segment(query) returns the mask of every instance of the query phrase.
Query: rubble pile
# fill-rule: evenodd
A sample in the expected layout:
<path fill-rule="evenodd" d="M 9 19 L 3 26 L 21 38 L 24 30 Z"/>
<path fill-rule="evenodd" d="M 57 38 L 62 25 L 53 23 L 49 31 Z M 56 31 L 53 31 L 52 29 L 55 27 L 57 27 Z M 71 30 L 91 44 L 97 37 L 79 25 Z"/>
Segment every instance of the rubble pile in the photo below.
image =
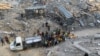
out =
<path fill-rule="evenodd" d="M 85 39 L 83 40 L 88 40 L 88 38 L 84 39 L 85 38 L 75 38 L 78 36 L 71 34 L 68 35 L 68 32 L 82 29 L 87 28 L 89 28 L 100 27 L 100 0 L 14 0 L 12 1 L 8 0 L 9 1 L 4 0 L 7 2 L 12 5 L 10 6 L 12 7 L 8 7 L 11 9 L 0 9 L 0 36 L 3 37 L 7 35 L 9 35 L 10 36 L 8 37 L 13 37 L 20 36 L 24 38 L 25 37 L 30 37 L 38 34 L 35 34 L 39 32 L 39 33 L 44 32 L 44 33 L 48 32 L 50 34 L 45 37 L 51 37 L 49 36 L 52 32 L 55 35 L 58 35 L 54 33 L 56 29 L 61 29 L 62 33 L 64 30 L 65 34 L 65 35 L 64 35 L 60 37 L 65 37 L 66 34 L 69 38 L 64 38 L 64 40 L 65 42 L 55 46 L 56 47 L 51 47 L 44 50 L 43 48 L 37 49 L 36 48 L 37 51 L 35 51 L 35 49 L 29 50 L 25 52 L 26 51 L 18 52 L 17 53 L 22 53 L 21 54 L 21 56 L 28 56 L 28 53 L 30 56 L 33 55 L 38 56 L 40 55 L 42 56 L 75 56 L 83 56 L 84 54 L 85 53 L 81 51 L 74 47 L 73 46 L 73 42 Z M 95 42 L 93 46 L 94 46 L 94 47 L 88 46 L 90 47 L 86 47 L 91 43 L 84 43 L 86 42 L 79 44 L 83 46 L 84 46 L 89 49 L 94 50 L 94 48 Z M 49 27 L 45 27 L 44 25 L 47 21 L 49 25 Z M 100 49 L 99 47 L 100 43 L 96 43 L 96 44 L 98 48 L 95 52 L 99 49 Z M 78 35 L 89 35 L 86 33 L 81 33 Z M 14 56 L 16 55 L 16 53 L 10 53 L 15 55 L 11 55 Z M 44 55 L 42 55 L 41 54 L 44 54 L 45 51 L 47 53 Z M 56 40 L 57 41 L 55 37 L 54 39 L 52 42 Z M 14 35 L 15 36 L 11 36 L 10 34 Z M 38 53 L 35 55 L 35 54 L 35 52 L 37 52 Z M 48 43 L 52 41 L 47 41 Z M 7 51 L 9 50 L 6 47 Z M 2 2 L 3 4 L 4 2 L 4 1 Z M 6 51 L 5 48 L 4 50 Z M 39 51 L 42 50 L 44 51 Z M 50 30 L 49 28 L 50 26 Z M 1 3 L 1 0 L 0 2 Z M 57 37 L 59 36 L 56 36 Z M 85 44 L 87 45 L 84 45 Z"/>
<path fill-rule="evenodd" d="M 49 0 L 51 1 L 47 0 L 40 1 L 40 0 L 35 1 L 31 0 L 27 1 L 28 0 L 18 0 L 20 1 L 15 1 L 9 2 L 10 4 L 11 2 L 13 6 L 12 5 L 11 9 L 5 10 L 0 10 L 0 30 L 2 31 L 15 32 L 16 35 L 23 36 L 23 37 L 28 36 L 33 36 L 34 33 L 39 29 L 41 32 L 44 31 L 46 32 L 47 30 L 41 26 L 43 25 L 43 24 L 48 21 L 50 25 L 52 31 L 53 30 L 56 28 L 58 28 L 69 31 L 73 30 L 77 30 L 90 27 L 88 28 L 99 27 L 100 25 L 100 1 L 98 0 Z M 29 11 L 29 15 L 28 12 L 25 12 L 26 8 L 28 8 L 30 12 Z M 43 15 L 40 14 L 39 11 L 40 13 L 42 8 L 43 10 Z M 27 18 L 28 16 L 32 16 L 31 18 Z M 12 2 L 16 2 L 16 4 L 13 4 Z M 44 9 L 44 5 L 46 6 Z M 14 6 L 15 5 L 17 6 Z M 17 9 L 18 8 L 20 9 Z"/>
<path fill-rule="evenodd" d="M 73 0 L 75 1 L 71 0 L 57 0 L 59 1 L 54 0 L 48 1 L 49 0 L 45 1 L 46 3 L 45 16 L 41 17 L 37 17 L 43 19 L 41 20 L 42 22 L 44 18 L 45 19 L 49 21 L 48 19 L 50 19 L 56 23 L 61 26 L 61 27 L 66 29 L 67 27 L 67 30 L 75 30 L 88 27 L 98 27 L 100 22 L 100 18 L 99 20 L 100 16 L 99 17 L 100 13 L 100 6 L 99 8 L 100 3 L 99 0 Z M 4 21 L 5 26 L 6 24 L 7 23 L 8 23 L 7 27 L 4 28 L 6 28 L 13 31 L 22 31 L 26 30 L 23 28 L 34 30 L 33 28 L 37 27 L 39 27 L 35 29 L 38 29 L 39 28 L 41 23 L 39 23 L 37 19 L 36 20 L 34 16 L 32 19 L 27 19 L 25 13 L 25 9 L 32 6 L 39 5 L 40 5 L 41 2 L 41 5 L 44 1 L 39 2 L 41 1 L 36 2 L 35 0 L 35 2 L 31 0 L 27 1 L 19 0 L 21 1 L 16 1 L 19 3 L 15 5 L 20 5 L 19 7 L 15 7 L 20 9 L 17 9 L 13 8 L 10 10 L 6 11 L 2 11 L 0 14 L 5 16 L 0 17 L 0 18 L 4 17 L 5 20 L 3 20 L 0 22 Z M 69 11 L 72 15 L 72 19 L 69 19 L 71 18 L 65 16 L 63 10 L 67 10 L 68 11 L 65 13 L 69 14 L 67 13 Z M 59 9 L 60 6 L 58 5 L 60 5 L 66 9 Z M 6 22 L 7 20 L 10 21 L 12 22 L 7 22 Z M 38 22 L 33 22 L 33 21 L 37 21 Z M 38 26 L 33 25 L 35 24 Z M 27 23 L 28 25 L 28 26 L 26 25 Z M 45 20 L 44 22 L 46 22 Z M 6 13 L 8 14 L 5 14 Z M 39 20 L 40 22 L 40 19 Z M 31 33 L 32 35 L 32 32 Z"/>
<path fill-rule="evenodd" d="M 73 28 L 69 30 L 73 30 L 74 28 L 74 30 L 78 28 L 79 30 L 79 28 L 94 27 L 99 27 L 99 21 L 100 21 L 99 17 L 99 13 L 100 9 L 99 8 L 100 2 L 96 0 L 90 1 L 92 0 L 73 0 L 75 1 L 69 0 L 71 1 L 67 0 L 61 0 L 55 1 L 56 0 L 52 1 L 53 2 L 48 4 L 52 6 L 50 7 L 55 7 L 53 8 L 57 7 L 57 4 L 58 6 L 61 5 L 67 9 L 65 10 L 67 10 L 72 13 L 74 21 L 74 23 L 70 26 L 66 25 L 68 26 L 66 27 Z M 50 11 L 50 9 L 48 10 L 50 14 L 51 11 L 55 13 L 53 14 L 57 14 L 54 16 L 51 15 L 51 17 L 54 19 L 52 20 L 57 19 L 56 17 L 58 17 L 58 20 L 60 17 L 60 21 L 61 21 L 65 22 L 63 20 L 65 16 L 63 15 L 65 14 L 57 13 L 59 10 L 57 10 L 57 8 L 55 10 L 51 9 Z M 64 24 L 63 22 L 62 24 Z M 60 22 L 59 23 L 60 25 Z"/>

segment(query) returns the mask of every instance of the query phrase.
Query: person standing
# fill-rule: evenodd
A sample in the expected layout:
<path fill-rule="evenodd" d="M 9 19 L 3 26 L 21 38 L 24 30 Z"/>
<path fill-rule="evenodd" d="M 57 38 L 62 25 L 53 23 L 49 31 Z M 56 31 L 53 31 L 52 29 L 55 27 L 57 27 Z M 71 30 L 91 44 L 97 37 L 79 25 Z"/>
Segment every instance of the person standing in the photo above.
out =
<path fill-rule="evenodd" d="M 88 53 L 85 53 L 84 56 L 89 56 Z"/>
<path fill-rule="evenodd" d="M 42 25 L 47 28 L 48 31 L 50 31 L 50 26 L 48 22 L 46 22 Z"/>
<path fill-rule="evenodd" d="M 48 31 L 50 31 L 50 25 L 47 26 Z"/>
<path fill-rule="evenodd" d="M 4 45 L 4 41 L 2 37 L 0 40 L 1 40 L 2 46 Z"/>
<path fill-rule="evenodd" d="M 10 44 L 10 42 L 7 36 L 5 36 L 5 39 L 6 43 Z"/>
<path fill-rule="evenodd" d="M 45 22 L 45 27 L 48 27 L 48 22 Z"/>

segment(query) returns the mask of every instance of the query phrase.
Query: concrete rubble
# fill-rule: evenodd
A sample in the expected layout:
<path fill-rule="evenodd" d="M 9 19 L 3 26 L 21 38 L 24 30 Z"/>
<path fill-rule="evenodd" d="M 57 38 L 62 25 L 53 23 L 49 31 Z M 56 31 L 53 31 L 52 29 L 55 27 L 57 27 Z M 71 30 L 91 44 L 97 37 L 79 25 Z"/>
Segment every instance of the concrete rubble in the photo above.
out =
<path fill-rule="evenodd" d="M 47 22 L 50 24 L 51 30 L 52 31 L 58 28 L 62 29 L 64 31 L 75 31 L 84 29 L 89 28 L 99 28 L 100 26 L 100 0 L 16 0 L 12 1 L 8 0 L 8 1 L 4 0 L 0 1 L 0 3 L 1 3 L 6 3 L 11 4 L 11 6 L 10 8 L 2 9 L 6 7 L 1 7 L 0 12 L 0 34 L 3 38 L 6 35 L 14 34 L 15 35 L 11 37 L 18 36 L 24 37 L 33 36 L 35 32 L 36 33 L 38 29 L 42 32 L 44 31 L 45 32 L 48 30 L 44 27 L 43 26 L 44 23 Z M 41 49 L 41 48 L 36 51 L 37 53 L 38 54 L 45 56 L 77 56 L 83 56 L 85 52 L 81 51 L 74 47 L 73 48 L 73 43 L 74 41 L 83 40 L 83 38 L 78 38 L 74 40 L 72 39 L 65 39 L 67 40 L 63 43 L 59 44 L 59 45 L 48 48 L 44 49 L 46 48 Z M 28 53 L 30 56 L 35 54 L 32 53 L 34 49 L 32 49 L 25 52 L 24 51 L 15 53 L 11 52 L 9 52 L 9 53 L 13 54 L 9 56 L 15 56 L 19 53 L 21 53 L 21 56 L 24 56 L 24 52 L 25 53 L 29 52 Z M 88 47 L 84 45 L 85 42 L 84 41 L 81 45 L 86 47 L 86 48 Z M 3 47 L 7 49 L 7 50 L 7 51 L 5 49 L 3 50 L 7 52 L 8 51 L 8 48 L 6 47 Z M 91 47 L 87 49 L 89 49 L 93 48 Z M 1 54 L 0 54 L 1 56 L 5 56 Z M 85 41 L 87 39 L 86 37 Z M 88 44 L 89 43 L 85 44 L 88 45 Z M 97 51 L 96 49 L 95 53 Z M 26 56 L 28 56 L 27 53 Z M 42 50 L 44 51 L 39 51 Z M 43 53 L 38 53 L 41 52 Z M 94 47 L 93 49 L 95 49 Z M 100 49 L 99 47 L 98 49 Z M 31 51 L 31 55 L 30 53 Z M 40 55 L 36 55 L 38 56 Z M 47 52 L 49 53 L 46 53 Z"/>

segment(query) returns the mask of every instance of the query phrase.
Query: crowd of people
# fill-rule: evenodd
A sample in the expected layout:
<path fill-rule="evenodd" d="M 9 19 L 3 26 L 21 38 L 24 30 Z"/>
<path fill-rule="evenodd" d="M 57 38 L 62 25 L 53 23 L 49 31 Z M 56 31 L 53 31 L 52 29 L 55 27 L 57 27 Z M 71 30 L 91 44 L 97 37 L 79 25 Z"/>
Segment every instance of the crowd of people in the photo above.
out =
<path fill-rule="evenodd" d="M 49 23 L 47 22 L 46 21 L 43 25 L 43 27 L 47 28 L 47 31 L 42 32 L 44 31 L 40 32 L 40 29 L 36 30 L 38 31 L 33 34 L 36 35 L 40 35 L 42 38 L 42 44 L 45 46 L 50 46 L 55 45 L 61 42 L 65 41 L 66 38 L 75 38 L 76 37 L 73 33 L 72 35 L 70 31 L 66 32 L 61 29 L 57 28 L 56 29 L 51 31 L 51 28 Z M 1 40 L 2 46 L 6 44 L 4 43 L 10 44 L 10 42 L 8 36 L 4 36 L 6 37 L 1 37 L 0 42 Z"/>
<path fill-rule="evenodd" d="M 41 36 L 42 38 L 42 43 L 45 47 L 46 46 L 56 45 L 56 44 L 65 40 L 64 33 L 65 32 L 61 32 L 59 28 L 59 30 L 57 29 L 56 31 L 50 32 L 49 31 L 43 32 L 39 32 L 39 29 L 37 33 L 37 34 Z"/>
<path fill-rule="evenodd" d="M 36 33 L 34 34 L 39 35 L 42 37 L 42 44 L 45 46 L 50 46 L 55 45 L 61 42 L 65 41 L 66 38 L 73 38 L 77 37 L 73 35 L 75 34 L 71 34 L 70 31 L 66 32 L 61 29 L 57 28 L 56 29 L 51 31 L 50 28 L 51 30 L 51 28 L 48 22 L 47 21 L 44 25 L 43 23 L 43 27 L 46 27 L 48 30 L 44 32 L 40 32 L 40 29 L 38 29 Z"/>

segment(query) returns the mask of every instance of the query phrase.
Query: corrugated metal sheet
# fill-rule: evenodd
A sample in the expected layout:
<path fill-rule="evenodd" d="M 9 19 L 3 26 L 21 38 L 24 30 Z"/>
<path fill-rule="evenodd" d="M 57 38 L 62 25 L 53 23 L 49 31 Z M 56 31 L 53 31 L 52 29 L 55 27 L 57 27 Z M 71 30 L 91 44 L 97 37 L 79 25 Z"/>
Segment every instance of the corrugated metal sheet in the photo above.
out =
<path fill-rule="evenodd" d="M 59 7 L 58 5 L 58 8 L 63 15 L 68 19 L 68 18 L 72 18 L 73 17 L 71 11 L 70 13 L 67 9 L 60 5 Z"/>

